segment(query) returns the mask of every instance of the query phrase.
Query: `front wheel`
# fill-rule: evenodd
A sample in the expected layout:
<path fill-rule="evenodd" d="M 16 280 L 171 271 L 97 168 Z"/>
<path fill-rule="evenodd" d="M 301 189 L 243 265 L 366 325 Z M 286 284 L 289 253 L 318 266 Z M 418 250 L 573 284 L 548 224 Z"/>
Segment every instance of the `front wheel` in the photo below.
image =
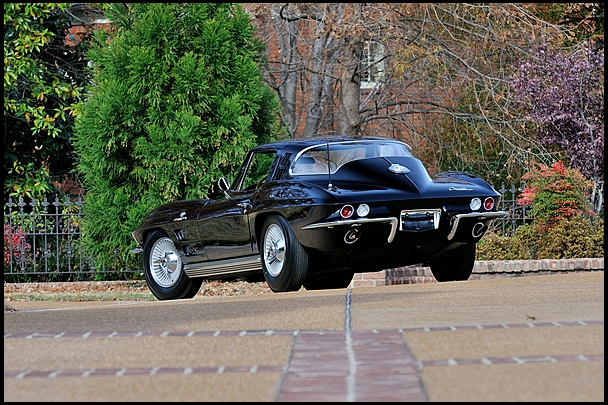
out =
<path fill-rule="evenodd" d="M 472 273 L 475 261 L 476 251 L 476 243 L 470 243 L 459 246 L 450 253 L 439 260 L 430 262 L 429 265 L 433 275 L 438 282 L 457 281 L 461 281 L 468 280 Z"/>
<path fill-rule="evenodd" d="M 262 231 L 260 251 L 263 273 L 267 283 L 274 292 L 279 292 L 296 291 L 300 289 L 305 278 L 308 265 L 308 255 L 295 236 L 286 219 L 281 216 L 273 215 L 266 219 Z"/>
<path fill-rule="evenodd" d="M 144 273 L 147 284 L 154 296 L 160 300 L 191 298 L 195 296 L 199 290 L 202 283 L 202 279 L 192 279 L 187 276 L 183 269 L 183 264 L 177 252 L 177 250 L 173 242 L 164 231 L 158 230 L 151 233 L 146 240 L 144 247 Z"/>

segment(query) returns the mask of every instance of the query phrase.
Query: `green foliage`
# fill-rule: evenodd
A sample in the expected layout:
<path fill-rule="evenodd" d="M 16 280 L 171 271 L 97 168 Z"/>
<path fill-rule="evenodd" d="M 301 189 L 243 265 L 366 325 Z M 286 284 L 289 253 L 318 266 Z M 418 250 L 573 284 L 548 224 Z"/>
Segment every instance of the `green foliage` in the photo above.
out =
<path fill-rule="evenodd" d="M 243 189 L 248 189 L 251 187 L 256 187 L 263 183 L 266 178 L 266 176 L 269 172 L 272 164 L 276 155 L 275 153 L 258 153 L 254 155 L 254 156 L 249 169 L 241 187 Z"/>
<path fill-rule="evenodd" d="M 32 196 L 41 199 L 51 188 L 46 172 L 61 173 L 72 168 L 70 139 L 76 102 L 80 101 L 80 92 L 86 80 L 82 73 L 86 62 L 82 57 L 86 48 L 86 43 L 76 46 L 65 46 L 64 40 L 68 27 L 67 3 L 4 3 L 4 123 L 5 133 L 4 148 L 5 182 L 5 201 L 9 195 Z"/>
<path fill-rule="evenodd" d="M 476 174 L 497 188 L 502 184 L 510 184 L 514 182 L 519 182 L 526 170 L 525 163 L 532 155 L 531 151 L 536 151 L 533 145 L 527 144 L 514 150 L 509 142 L 500 137 L 489 135 L 484 122 L 467 121 L 447 116 L 436 121 L 435 125 L 442 129 L 439 136 L 436 135 L 435 148 L 427 152 L 423 158 L 430 162 L 436 161 L 438 165 L 437 171 L 457 170 Z M 465 94 L 460 101 L 463 110 L 473 103 Z"/>
<path fill-rule="evenodd" d="M 38 199 L 50 192 L 52 189 L 49 183 L 49 173 L 46 167 L 35 168 L 35 162 L 30 162 L 24 166 L 19 161 L 14 161 L 12 169 L 8 169 L 9 183 L 10 188 L 7 191 L 5 188 L 5 196 L 13 197 L 16 201 L 20 197 L 36 198 Z"/>
<path fill-rule="evenodd" d="M 577 214 L 571 218 L 558 222 L 548 230 L 538 226 L 534 223 L 518 227 L 512 236 L 502 236 L 492 233 L 486 234 L 478 244 L 476 260 L 524 260 L 604 257 L 604 219 L 591 219 Z"/>
<path fill-rule="evenodd" d="M 520 239 L 515 237 L 514 235 L 503 236 L 492 232 L 487 232 L 477 244 L 476 260 L 526 260 L 533 259 L 527 250 L 527 245 L 520 246 Z M 524 228 L 521 225 L 518 230 Z"/>
<path fill-rule="evenodd" d="M 528 182 L 518 200 L 518 205 L 532 205 L 528 213 L 537 220 L 537 224 L 545 224 L 549 226 L 577 215 L 594 216 L 591 206 L 590 191 L 593 186 L 578 170 L 564 166 L 562 162 L 558 161 L 551 168 L 540 163 L 531 171 L 521 178 Z"/>
<path fill-rule="evenodd" d="M 221 176 L 236 172 L 246 152 L 253 146 L 274 140 L 278 130 L 278 104 L 274 95 L 263 82 L 259 69 L 264 46 L 256 37 L 249 17 L 239 5 L 207 3 L 140 3 L 136 4 L 113 4 L 106 13 L 118 30 L 111 36 L 99 31 L 95 43 L 88 55 L 93 64 L 93 82 L 89 87 L 76 124 L 74 143 L 79 159 L 78 168 L 87 191 L 83 229 L 84 242 L 100 265 L 110 260 L 109 255 L 116 250 L 125 261 L 134 256 L 126 252 L 135 244 L 130 234 L 152 208 L 168 201 L 214 197 L 217 192 L 216 182 Z"/>
<path fill-rule="evenodd" d="M 604 223 L 591 208 L 589 193 L 592 184 L 576 169 L 565 167 L 560 161 L 550 167 L 540 164 L 533 170 L 522 177 L 529 182 L 524 188 L 518 200 L 518 205 L 531 205 L 528 212 L 534 219 L 533 223 L 520 226 L 511 236 L 501 236 L 491 233 L 484 236 L 478 245 L 477 260 L 517 260 L 604 257 Z"/>

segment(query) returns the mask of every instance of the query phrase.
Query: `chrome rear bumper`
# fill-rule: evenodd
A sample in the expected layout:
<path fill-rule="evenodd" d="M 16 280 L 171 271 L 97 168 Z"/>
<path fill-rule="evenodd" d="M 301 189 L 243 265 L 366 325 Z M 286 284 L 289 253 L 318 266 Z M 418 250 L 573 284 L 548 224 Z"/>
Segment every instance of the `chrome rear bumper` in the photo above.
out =
<path fill-rule="evenodd" d="M 473 219 L 479 222 L 485 222 L 486 225 L 489 225 L 489 221 L 494 219 L 507 217 L 509 214 L 505 211 L 497 211 L 499 212 L 478 213 L 458 214 L 453 217 L 451 221 L 451 230 L 447 237 L 448 240 L 452 240 L 452 239 L 456 233 L 461 219 Z"/>

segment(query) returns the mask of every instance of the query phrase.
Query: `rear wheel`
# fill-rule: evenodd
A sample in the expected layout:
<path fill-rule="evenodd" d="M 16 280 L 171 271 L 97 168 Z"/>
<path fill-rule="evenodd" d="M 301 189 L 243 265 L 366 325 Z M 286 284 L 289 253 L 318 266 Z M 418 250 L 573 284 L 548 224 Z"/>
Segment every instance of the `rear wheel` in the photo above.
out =
<path fill-rule="evenodd" d="M 300 289 L 305 278 L 308 265 L 308 255 L 293 233 L 286 219 L 277 215 L 271 215 L 266 221 L 263 227 L 262 232 L 260 253 L 263 273 L 267 283 L 274 292 L 279 292 L 296 291 Z"/>
<path fill-rule="evenodd" d="M 451 253 L 436 261 L 430 262 L 429 266 L 435 278 L 438 282 L 457 281 L 461 281 L 468 280 L 472 273 L 475 261 L 476 249 L 476 243 L 468 243 L 460 246 L 454 249 Z"/>
<path fill-rule="evenodd" d="M 354 274 L 352 271 L 342 271 L 338 272 L 332 272 L 307 276 L 303 284 L 307 290 L 315 290 L 330 289 L 347 288 L 350 284 L 353 278 Z"/>
<path fill-rule="evenodd" d="M 164 231 L 158 230 L 151 233 L 144 244 L 144 273 L 147 284 L 154 296 L 160 300 L 191 298 L 195 296 L 199 290 L 202 283 L 202 279 L 192 279 L 187 276 L 183 270 L 183 264 L 177 252 L 177 250 L 173 242 Z"/>

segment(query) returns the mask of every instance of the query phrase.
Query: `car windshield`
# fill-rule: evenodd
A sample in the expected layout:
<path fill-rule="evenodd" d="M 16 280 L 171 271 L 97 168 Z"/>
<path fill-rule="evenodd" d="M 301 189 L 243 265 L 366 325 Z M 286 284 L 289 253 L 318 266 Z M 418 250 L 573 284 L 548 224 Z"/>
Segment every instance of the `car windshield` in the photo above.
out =
<path fill-rule="evenodd" d="M 313 175 L 317 174 L 328 173 L 328 156 L 329 158 L 329 166 L 331 174 L 335 173 L 340 167 L 349 162 L 354 160 L 378 157 L 412 157 L 411 150 L 409 146 L 402 142 L 392 141 L 374 140 L 372 141 L 356 141 L 340 142 L 316 145 L 305 149 L 298 154 L 290 168 L 290 175 Z"/>

